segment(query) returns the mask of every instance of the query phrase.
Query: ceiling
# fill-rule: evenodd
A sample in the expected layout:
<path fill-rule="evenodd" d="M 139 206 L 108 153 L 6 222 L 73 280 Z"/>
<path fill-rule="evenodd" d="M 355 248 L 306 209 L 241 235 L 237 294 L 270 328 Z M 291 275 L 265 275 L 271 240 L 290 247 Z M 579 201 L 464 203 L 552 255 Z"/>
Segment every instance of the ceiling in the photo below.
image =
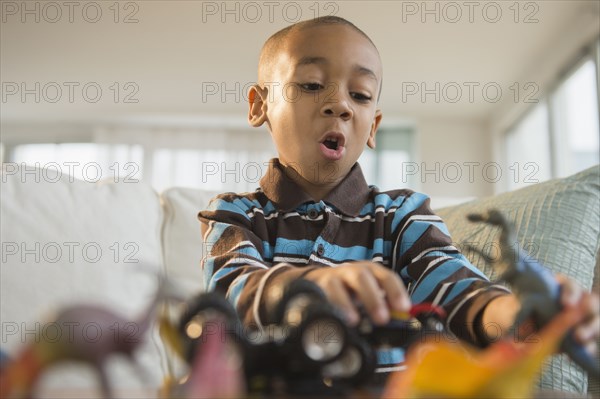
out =
<path fill-rule="evenodd" d="M 3 85 L 2 121 L 63 120 L 180 115 L 192 116 L 245 115 L 244 86 L 254 81 L 260 46 L 270 34 L 296 20 L 331 13 L 348 18 L 369 35 L 378 47 L 384 63 L 384 86 L 381 103 L 384 114 L 402 118 L 436 117 L 486 120 L 502 102 L 512 101 L 518 83 L 520 98 L 533 92 L 536 81 L 532 79 L 562 38 L 579 30 L 597 35 L 600 23 L 598 1 L 474 2 L 417 1 L 257 2 L 138 1 L 120 3 L 118 16 L 113 2 L 97 2 L 99 10 L 81 1 L 71 10 L 57 2 L 61 10 L 40 7 L 38 15 L 23 13 L 24 4 L 34 7 L 33 2 L 12 2 L 13 8 L 4 11 L 0 35 L 0 72 Z M 410 95 L 407 90 L 437 89 L 439 100 L 432 93 L 422 98 L 419 93 Z M 502 89 L 502 99 L 495 102 L 497 88 Z M 21 97 L 23 87 L 33 91 Z"/>

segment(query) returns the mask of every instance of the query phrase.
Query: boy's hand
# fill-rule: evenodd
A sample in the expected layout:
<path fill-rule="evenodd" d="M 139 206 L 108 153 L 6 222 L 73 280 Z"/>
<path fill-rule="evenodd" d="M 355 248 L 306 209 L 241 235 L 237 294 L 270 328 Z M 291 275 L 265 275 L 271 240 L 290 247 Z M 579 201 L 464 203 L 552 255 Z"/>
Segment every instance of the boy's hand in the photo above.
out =
<path fill-rule="evenodd" d="M 360 318 L 354 298 L 362 304 L 370 317 L 375 324 L 386 324 L 390 319 L 390 310 L 401 312 L 409 312 L 411 305 L 410 298 L 399 276 L 391 270 L 377 263 L 366 261 L 344 263 L 335 267 L 318 268 L 305 275 L 306 279 L 314 282 L 322 288 L 330 301 L 345 313 L 349 325 L 355 325 L 359 322 Z"/>
<path fill-rule="evenodd" d="M 562 289 L 560 298 L 562 305 L 566 307 L 580 305 L 586 310 L 587 317 L 574 329 L 574 338 L 592 354 L 595 354 L 598 337 L 600 336 L 600 299 L 597 293 L 588 293 L 583 290 L 580 285 L 573 280 L 563 275 L 558 275 L 556 278 L 560 284 Z"/>
<path fill-rule="evenodd" d="M 594 355 L 596 350 L 597 340 L 600 334 L 600 299 L 596 293 L 587 293 L 573 280 L 563 275 L 557 275 L 556 279 L 561 286 L 561 294 L 560 303 L 565 307 L 580 305 L 584 308 L 587 315 L 581 323 L 577 325 L 574 331 L 574 337 L 590 354 Z M 494 299 L 486 308 L 484 312 L 482 321 L 484 326 L 489 325 L 488 323 L 492 323 L 501 327 L 504 331 L 508 331 L 514 322 L 514 319 L 520 307 L 517 297 L 513 295 L 506 295 Z M 534 332 L 530 329 L 523 332 L 525 336 Z"/>

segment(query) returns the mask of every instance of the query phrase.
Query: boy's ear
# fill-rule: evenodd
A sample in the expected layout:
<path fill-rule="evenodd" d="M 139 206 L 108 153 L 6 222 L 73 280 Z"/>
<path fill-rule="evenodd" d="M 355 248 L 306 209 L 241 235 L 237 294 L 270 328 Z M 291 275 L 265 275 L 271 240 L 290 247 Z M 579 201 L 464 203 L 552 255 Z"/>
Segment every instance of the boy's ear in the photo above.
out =
<path fill-rule="evenodd" d="M 253 85 L 249 90 L 248 94 L 249 108 L 248 118 L 250 125 L 254 127 L 258 127 L 262 125 L 267 119 L 267 88 L 262 89 L 259 85 Z"/>
<path fill-rule="evenodd" d="M 375 141 L 375 137 L 377 132 L 377 130 L 382 118 L 382 114 L 381 110 L 377 109 L 375 113 L 375 116 L 373 122 L 371 126 L 371 129 L 368 140 L 367 139 L 367 144 L 371 149 L 375 149 L 376 145 Z"/>

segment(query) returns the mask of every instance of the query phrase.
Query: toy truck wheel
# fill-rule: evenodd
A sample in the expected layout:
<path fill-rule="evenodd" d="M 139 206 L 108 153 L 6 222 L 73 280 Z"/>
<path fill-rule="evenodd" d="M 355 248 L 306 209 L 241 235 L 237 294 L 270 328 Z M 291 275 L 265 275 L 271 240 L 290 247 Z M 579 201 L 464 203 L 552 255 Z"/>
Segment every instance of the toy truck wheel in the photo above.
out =
<path fill-rule="evenodd" d="M 190 300 L 187 308 L 183 313 L 179 321 L 179 330 L 183 340 L 187 362 L 192 360 L 196 351 L 196 347 L 199 343 L 202 332 L 206 330 L 206 326 L 211 322 L 224 323 L 222 326 L 227 334 L 233 334 L 235 339 L 241 339 L 241 324 L 237 313 L 233 307 L 221 294 L 214 292 L 207 292 L 198 295 Z"/>
<path fill-rule="evenodd" d="M 363 385 L 371 379 L 374 374 L 377 362 L 376 355 L 373 348 L 355 334 L 349 334 L 348 341 L 345 350 L 337 360 L 325 366 L 323 370 L 324 376 L 333 380 L 352 385 L 357 386 Z"/>
<path fill-rule="evenodd" d="M 320 303 L 326 303 L 327 301 L 325 294 L 315 283 L 304 279 L 300 279 L 292 282 L 287 286 L 283 288 L 279 287 L 271 287 L 266 297 L 266 302 L 267 312 L 269 316 L 269 322 L 276 324 L 282 324 L 286 313 L 289 308 L 298 304 L 305 306 L 309 303 L 315 302 Z"/>
<path fill-rule="evenodd" d="M 298 327 L 300 347 L 302 351 L 302 355 L 310 362 L 321 364 L 327 364 L 335 360 L 341 356 L 346 347 L 348 339 L 348 330 L 343 320 L 337 311 L 328 303 L 312 303 L 303 309 L 300 323 Z M 293 318 L 293 315 L 285 315 L 289 318 Z M 285 320 L 288 322 L 294 321 L 292 320 Z"/>

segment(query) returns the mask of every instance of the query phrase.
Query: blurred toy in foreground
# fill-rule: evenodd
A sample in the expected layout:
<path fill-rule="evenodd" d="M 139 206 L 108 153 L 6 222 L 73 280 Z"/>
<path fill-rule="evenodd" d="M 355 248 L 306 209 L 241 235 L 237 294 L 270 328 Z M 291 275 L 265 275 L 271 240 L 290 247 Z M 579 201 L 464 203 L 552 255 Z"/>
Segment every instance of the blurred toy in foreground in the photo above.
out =
<path fill-rule="evenodd" d="M 0 398 L 30 398 L 35 391 L 36 383 L 44 372 L 59 362 L 68 361 L 84 362 L 93 367 L 98 376 L 102 397 L 110 398 L 112 393 L 105 369 L 106 359 L 116 354 L 124 355 L 129 359 L 142 379 L 145 375 L 139 365 L 134 361 L 133 354 L 136 349 L 143 341 L 144 337 L 150 326 L 157 306 L 167 297 L 165 280 L 161 279 L 156 295 L 137 321 L 131 321 L 111 310 L 96 305 L 75 305 L 62 310 L 52 322 L 47 323 L 43 329 L 47 333 L 36 336 L 35 341 L 29 343 L 15 358 L 4 365 L 0 373 Z M 57 331 L 51 335 L 48 331 Z"/>
<path fill-rule="evenodd" d="M 394 319 L 386 326 L 375 326 L 365 317 L 356 329 L 348 327 L 340 314 L 327 300 L 322 290 L 313 283 L 306 280 L 296 280 L 285 286 L 273 288 L 264 295 L 268 315 L 263 329 L 254 329 L 242 326 L 233 307 L 221 294 L 214 292 L 204 293 L 192 299 L 176 325 L 168 320 L 161 321 L 161 335 L 189 365 L 189 375 L 183 384 L 170 386 L 170 397 L 230 397 L 242 394 L 320 396 L 345 395 L 368 382 L 376 370 L 376 349 L 381 346 L 406 346 L 426 332 L 429 336 L 432 328 L 439 334 L 444 325 L 437 319 L 444 316 L 438 308 L 427 305 L 413 307 L 413 313 Z M 220 369 L 219 377 L 207 378 L 216 371 L 206 369 L 207 358 L 211 358 L 211 367 Z M 219 384 L 225 375 L 230 375 L 229 385 Z M 422 324 L 410 317 L 420 316 Z M 243 386 L 247 391 L 239 391 Z"/>
<path fill-rule="evenodd" d="M 215 312 L 206 320 L 209 324 L 194 324 L 190 326 L 189 334 L 193 336 L 204 334 L 202 338 L 202 349 L 193 354 L 190 365 L 192 372 L 176 383 L 174 379 L 167 379 L 161 393 L 161 397 L 172 398 L 240 398 L 245 396 L 246 390 L 243 366 L 243 361 L 239 347 L 239 343 L 226 338 L 228 333 L 227 326 L 228 321 L 221 315 Z M 160 324 L 161 336 L 180 357 L 185 357 L 181 339 L 175 325 L 162 315 Z"/>
<path fill-rule="evenodd" d="M 525 343 L 505 339 L 497 342 L 482 351 L 456 342 L 442 341 L 420 343 L 410 349 L 407 358 L 407 371 L 392 374 L 387 383 L 383 398 L 492 398 L 533 398 L 534 380 L 540 372 L 545 359 L 556 352 L 566 332 L 583 319 L 585 314 L 582 308 L 570 308 L 563 311 L 550 321 L 531 342 Z"/>
<path fill-rule="evenodd" d="M 483 350 L 478 350 L 453 342 L 424 342 L 411 347 L 407 357 L 408 371 L 392 375 L 386 387 L 383 398 L 414 397 L 474 398 L 485 397 L 531 397 L 533 392 L 533 382 L 542 369 L 544 359 L 562 349 L 577 363 L 590 373 L 598 376 L 598 361 L 586 352 L 583 347 L 577 344 L 572 335 L 573 328 L 587 316 L 583 304 L 563 309 L 560 304 L 560 286 L 551 273 L 517 246 L 514 230 L 500 212 L 492 210 L 484 215 L 470 215 L 469 219 L 476 222 L 481 221 L 501 227 L 500 242 L 501 255 L 499 261 L 495 261 L 475 248 L 471 248 L 489 262 L 502 265 L 500 279 L 509 283 L 522 305 L 511 331 L 516 334 L 524 321 L 532 320 L 540 333 L 524 342 L 519 339 L 510 340 L 518 335 L 510 334 Z"/>
<path fill-rule="evenodd" d="M 524 322 L 531 320 L 535 325 L 536 329 L 541 329 L 563 310 L 560 301 L 561 287 L 552 273 L 518 246 L 514 228 L 498 210 L 491 210 L 484 215 L 475 214 L 469 215 L 469 220 L 476 222 L 483 222 L 501 227 L 499 240 L 500 248 L 500 255 L 499 260 L 492 259 L 475 248 L 474 250 L 490 263 L 498 265 L 501 271 L 500 280 L 507 282 L 521 303 L 521 307 L 515 319 L 513 331 L 518 331 Z M 599 360 L 594 358 L 586 351 L 584 347 L 576 342 L 572 330 L 568 330 L 561 342 L 560 349 L 588 373 L 596 376 L 600 375 Z"/>

